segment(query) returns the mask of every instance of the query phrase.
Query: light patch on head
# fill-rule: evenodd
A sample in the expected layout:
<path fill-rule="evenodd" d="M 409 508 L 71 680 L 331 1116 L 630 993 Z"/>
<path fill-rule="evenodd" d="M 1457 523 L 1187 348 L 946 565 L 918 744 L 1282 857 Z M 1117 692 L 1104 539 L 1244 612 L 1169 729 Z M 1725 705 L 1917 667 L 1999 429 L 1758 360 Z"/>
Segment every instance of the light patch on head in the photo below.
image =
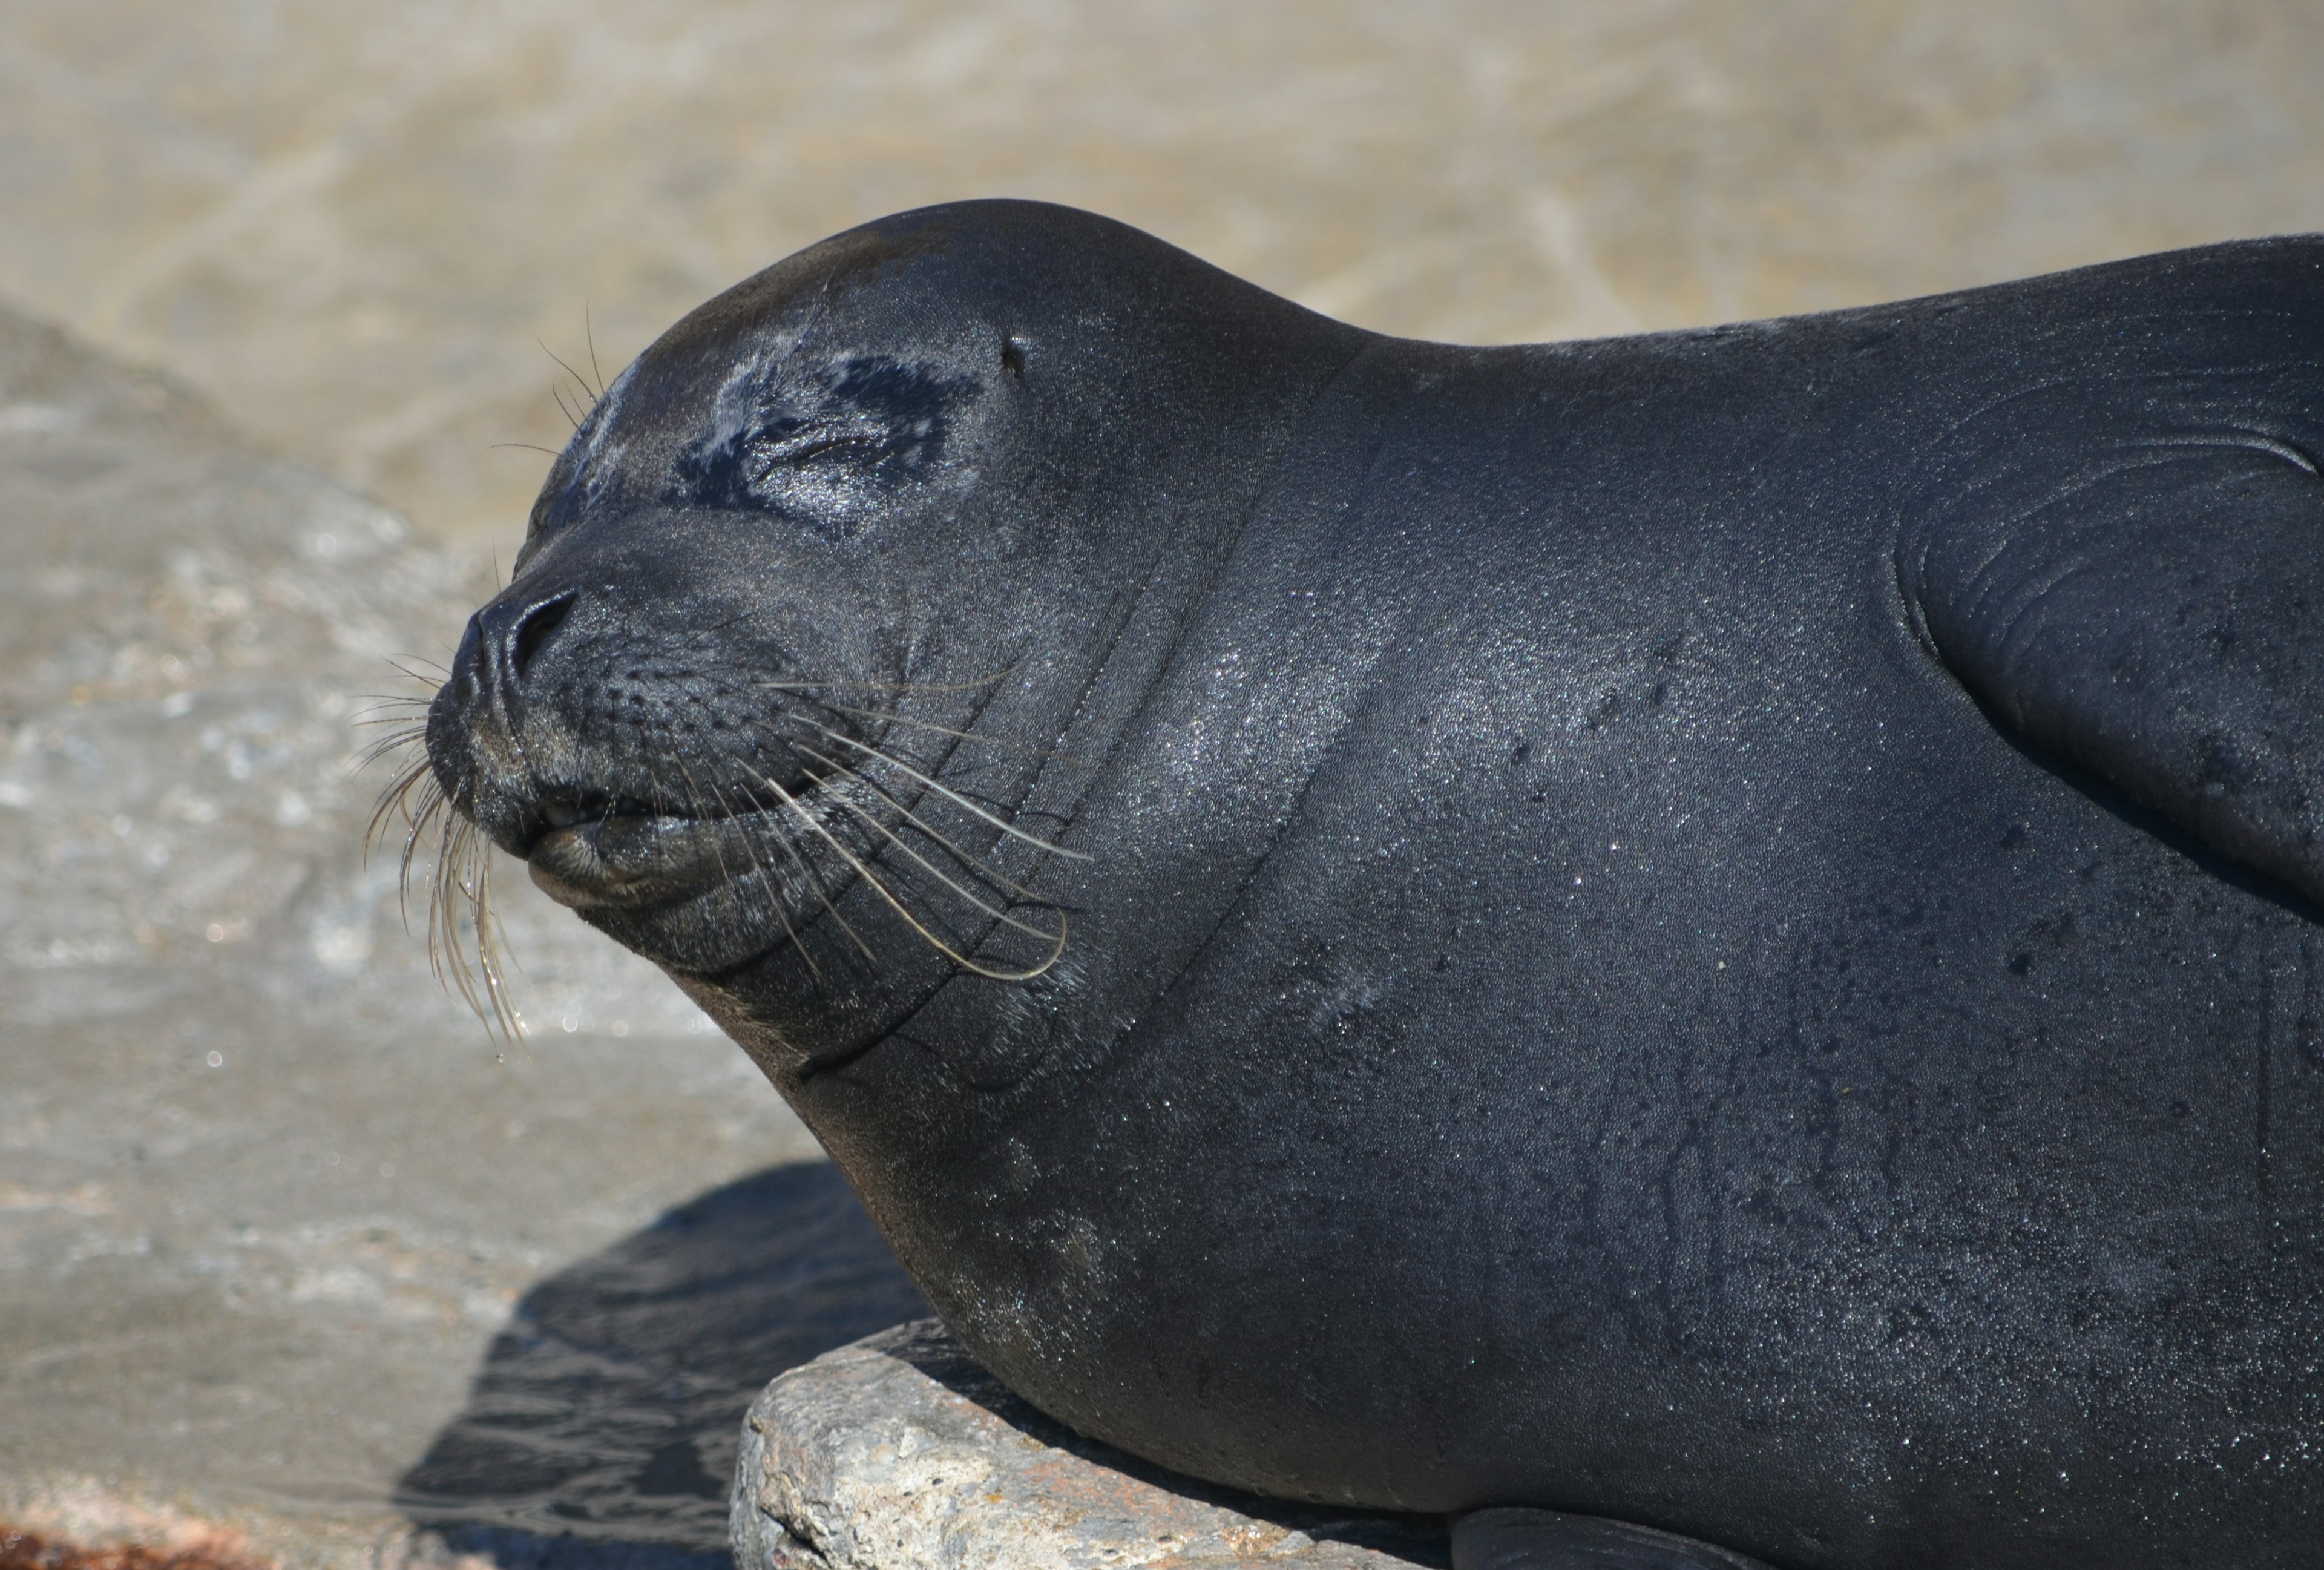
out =
<path fill-rule="evenodd" d="M 807 359 L 796 343 L 779 344 L 740 365 L 722 383 L 713 401 L 709 431 L 686 449 L 675 464 L 676 494 L 667 499 L 681 504 L 768 510 L 799 518 L 835 536 L 846 533 L 858 518 L 906 485 L 926 481 L 942 467 L 958 412 L 983 391 L 977 379 L 946 376 L 938 367 L 872 354 L 836 354 Z"/>

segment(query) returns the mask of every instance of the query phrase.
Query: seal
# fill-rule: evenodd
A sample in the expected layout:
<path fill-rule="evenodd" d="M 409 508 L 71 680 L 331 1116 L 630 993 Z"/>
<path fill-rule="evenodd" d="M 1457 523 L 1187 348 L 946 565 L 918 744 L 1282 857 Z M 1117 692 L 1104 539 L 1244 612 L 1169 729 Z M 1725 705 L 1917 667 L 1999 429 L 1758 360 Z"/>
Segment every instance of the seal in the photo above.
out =
<path fill-rule="evenodd" d="M 2324 1490 L 2324 239 L 2231 244 L 1869 309 L 1598 342 L 1478 349 L 1380 337 L 1314 316 L 1120 224 L 1051 206 L 990 201 L 906 213 L 805 250 L 688 315 L 617 378 L 554 464 L 508 587 L 475 615 L 427 722 L 427 758 L 449 807 L 592 924 L 661 965 L 756 1060 L 824 1142 L 929 1301 L 1006 1384 L 1081 1431 L 1191 1475 L 1285 1498 L 1458 1514 L 1463 1562 L 1845 1566 L 2313 1565 Z"/>

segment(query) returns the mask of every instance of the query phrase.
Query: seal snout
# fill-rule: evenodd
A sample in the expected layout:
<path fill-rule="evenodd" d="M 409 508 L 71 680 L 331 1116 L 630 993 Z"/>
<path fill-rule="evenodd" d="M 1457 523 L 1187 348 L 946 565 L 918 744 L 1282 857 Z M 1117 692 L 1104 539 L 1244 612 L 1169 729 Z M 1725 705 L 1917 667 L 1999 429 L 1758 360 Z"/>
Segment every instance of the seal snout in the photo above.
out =
<path fill-rule="evenodd" d="M 589 565 L 590 583 L 537 570 L 473 616 L 429 717 L 429 764 L 448 803 L 502 850 L 525 862 L 538 887 L 642 952 L 669 964 L 731 965 L 781 940 L 802 902 L 821 900 L 853 857 L 872 852 L 862 820 L 886 803 L 872 795 L 846 806 L 826 799 L 821 785 L 864 743 L 846 706 L 861 694 L 852 685 L 819 704 L 765 673 L 790 668 L 776 637 L 801 627 L 801 618 L 672 612 L 650 562 L 627 557 Z M 810 858 L 841 870 L 806 873 Z"/>
<path fill-rule="evenodd" d="M 555 706 L 535 704 L 531 679 L 582 598 L 577 589 L 564 586 L 549 593 L 504 594 L 472 616 L 455 656 L 450 674 L 430 706 L 426 738 L 431 766 L 447 798 L 503 849 L 522 857 L 534 840 L 549 827 L 539 780 L 570 747 L 566 727 L 556 722 Z M 574 821 L 584 815 L 578 799 L 570 804 Z"/>
<path fill-rule="evenodd" d="M 498 598 L 472 617 L 455 663 L 455 680 L 475 684 L 480 692 L 488 688 L 506 706 L 521 700 L 526 677 L 555 634 L 566 624 L 580 597 L 578 589 L 567 587 L 547 594 Z"/>

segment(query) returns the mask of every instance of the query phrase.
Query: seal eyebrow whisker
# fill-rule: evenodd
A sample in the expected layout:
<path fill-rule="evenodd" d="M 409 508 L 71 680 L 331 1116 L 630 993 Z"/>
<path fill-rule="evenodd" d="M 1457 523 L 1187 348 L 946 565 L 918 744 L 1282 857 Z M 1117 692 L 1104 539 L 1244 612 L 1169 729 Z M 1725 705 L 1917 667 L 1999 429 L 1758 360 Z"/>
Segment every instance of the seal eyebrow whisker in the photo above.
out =
<path fill-rule="evenodd" d="M 899 813 L 903 823 L 936 842 L 968 869 L 1029 901 L 1045 905 L 1050 902 L 1010 879 L 941 833 L 874 780 L 803 744 L 798 750 L 873 792 Z M 862 816 L 861 809 L 843 800 L 843 804 Z M 907 854 L 915 854 L 905 846 Z"/>
<path fill-rule="evenodd" d="M 605 394 L 607 386 L 598 362 L 594 342 L 594 325 L 588 302 L 585 298 L 585 340 L 587 346 L 589 362 L 597 382 L 597 397 L 602 401 Z"/>
<path fill-rule="evenodd" d="M 782 785 L 752 769 L 751 772 L 853 869 L 862 879 L 931 947 L 964 969 L 995 981 L 1016 982 L 1033 980 L 1052 967 L 1063 951 L 1070 924 L 1062 913 L 1053 951 L 1039 965 L 1025 971 L 1002 971 L 981 964 L 962 954 L 936 934 L 881 882 L 869 866 L 801 805 Z"/>
<path fill-rule="evenodd" d="M 882 762 L 914 779 L 996 828 L 1036 848 L 1074 860 L 1086 861 L 1093 859 L 1089 854 L 1063 847 L 1028 834 L 928 775 L 883 752 L 812 720 L 804 722 L 840 743 Z"/>
<path fill-rule="evenodd" d="M 961 899 L 1002 924 L 1056 946 L 1056 953 L 1062 953 L 1062 932 L 1053 933 L 1024 922 L 989 903 L 935 865 L 871 814 L 836 792 L 829 792 L 841 806 L 884 837 L 890 845 Z M 829 781 L 808 771 L 807 777 L 819 788 L 827 788 Z M 1043 968 L 1054 964 L 1056 956 L 1054 952 Z"/>
<path fill-rule="evenodd" d="M 602 401 L 604 395 L 601 389 L 595 388 L 569 364 L 553 351 L 548 349 L 544 341 L 536 334 L 536 342 L 545 354 L 569 375 L 591 399 L 593 409 L 595 402 Z M 577 429 L 582 420 L 575 418 L 568 412 L 568 416 Z M 563 409 L 563 401 L 560 389 L 559 406 Z"/>

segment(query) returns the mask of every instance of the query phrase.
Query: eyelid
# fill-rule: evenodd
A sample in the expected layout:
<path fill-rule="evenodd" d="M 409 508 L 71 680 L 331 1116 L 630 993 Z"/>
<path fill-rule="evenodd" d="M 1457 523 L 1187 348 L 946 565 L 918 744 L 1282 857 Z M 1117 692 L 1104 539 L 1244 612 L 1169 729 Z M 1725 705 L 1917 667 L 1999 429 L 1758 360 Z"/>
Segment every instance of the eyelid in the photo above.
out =
<path fill-rule="evenodd" d="M 841 448 L 875 448 L 882 445 L 878 433 L 857 429 L 835 432 L 814 431 L 776 441 L 753 444 L 755 450 L 771 462 L 796 463 Z"/>

